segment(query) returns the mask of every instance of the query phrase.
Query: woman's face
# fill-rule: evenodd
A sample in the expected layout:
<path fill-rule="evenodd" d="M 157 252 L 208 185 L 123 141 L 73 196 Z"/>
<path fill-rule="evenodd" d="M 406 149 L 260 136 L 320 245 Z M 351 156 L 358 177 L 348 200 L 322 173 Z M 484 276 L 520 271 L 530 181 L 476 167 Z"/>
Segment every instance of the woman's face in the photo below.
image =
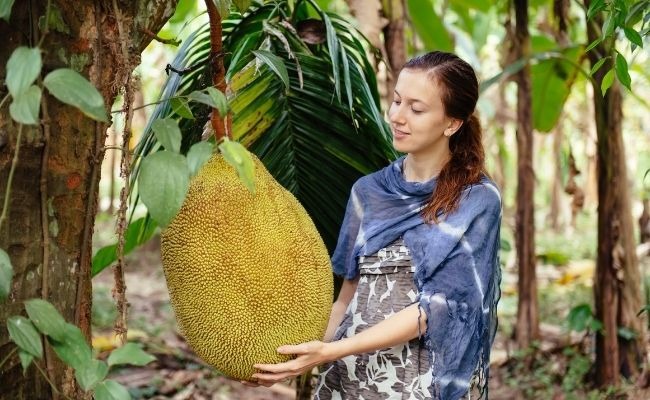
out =
<path fill-rule="evenodd" d="M 400 73 L 395 88 L 394 97 L 388 113 L 393 136 L 393 145 L 395 149 L 403 153 L 424 154 L 429 153 L 438 154 L 439 146 L 449 147 L 449 139 L 445 134 L 445 130 L 450 130 L 446 133 L 452 133 L 460 126 L 459 122 L 446 116 L 441 98 L 442 93 L 436 79 L 431 79 L 426 71 L 407 69 L 403 69 Z"/>

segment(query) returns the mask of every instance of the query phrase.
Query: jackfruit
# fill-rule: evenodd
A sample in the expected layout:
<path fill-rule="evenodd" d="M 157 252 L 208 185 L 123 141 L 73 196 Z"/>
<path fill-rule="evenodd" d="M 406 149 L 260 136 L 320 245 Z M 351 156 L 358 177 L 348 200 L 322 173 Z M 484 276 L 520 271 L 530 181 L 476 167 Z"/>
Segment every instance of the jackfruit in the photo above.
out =
<path fill-rule="evenodd" d="M 254 155 L 255 173 L 255 193 L 251 193 L 244 185 L 233 168 L 219 155 L 214 155 L 193 179 L 181 210 L 162 234 L 161 250 L 163 267 L 180 330 L 196 354 L 223 374 L 235 379 L 250 380 L 256 363 L 274 363 L 288 361 L 291 356 L 278 354 L 276 350 L 282 345 L 322 339 L 331 309 L 333 290 L 331 267 L 327 251 L 310 217 L 293 195 L 276 182 L 260 161 Z"/>

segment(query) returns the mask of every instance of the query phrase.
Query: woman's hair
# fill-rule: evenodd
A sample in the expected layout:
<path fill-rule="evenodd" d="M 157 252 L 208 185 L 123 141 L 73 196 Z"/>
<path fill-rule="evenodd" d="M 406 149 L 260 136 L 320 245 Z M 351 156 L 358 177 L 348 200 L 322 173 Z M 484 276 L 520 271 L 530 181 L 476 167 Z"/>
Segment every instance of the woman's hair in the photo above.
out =
<path fill-rule="evenodd" d="M 484 161 L 484 151 L 482 143 L 482 131 L 479 120 L 474 113 L 479 94 L 477 77 L 472 67 L 466 62 L 454 54 L 438 51 L 434 51 L 412 59 L 404 65 L 404 69 L 426 71 L 431 78 L 436 80 L 442 93 L 442 101 L 446 116 L 463 121 L 462 125 L 450 138 L 449 145 L 451 153 L 451 158 L 441 171 L 437 179 L 437 184 L 430 200 L 423 210 L 423 218 L 430 223 L 438 223 L 438 217 L 456 210 L 459 204 L 461 191 L 470 184 L 478 183 L 485 172 Z"/>

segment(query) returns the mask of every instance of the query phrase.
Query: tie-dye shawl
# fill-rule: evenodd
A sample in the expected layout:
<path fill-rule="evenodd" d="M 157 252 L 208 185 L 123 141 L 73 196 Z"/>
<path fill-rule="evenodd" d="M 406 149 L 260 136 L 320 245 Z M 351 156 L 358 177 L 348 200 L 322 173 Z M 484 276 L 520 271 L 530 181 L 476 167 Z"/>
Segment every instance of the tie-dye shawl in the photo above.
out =
<path fill-rule="evenodd" d="M 383 169 L 360 179 L 353 186 L 336 249 L 332 258 L 334 273 L 353 280 L 359 273 L 356 257 L 373 254 L 402 235 L 416 269 L 414 279 L 419 292 L 417 303 L 427 316 L 427 328 L 424 334 L 426 346 L 431 353 L 433 380 L 431 389 L 435 399 L 446 400 L 457 399 L 465 395 L 474 376 L 478 376 L 482 397 L 487 399 L 487 380 L 489 373 L 489 356 L 496 329 L 496 306 L 500 296 L 499 286 L 501 275 L 498 259 L 501 200 L 496 185 L 485 176 L 480 183 L 466 188 L 462 193 L 458 210 L 446 216 L 437 224 L 426 224 L 421 216 L 421 209 L 428 200 L 436 184 L 435 179 L 422 183 L 404 181 L 402 170 L 403 156 Z"/>

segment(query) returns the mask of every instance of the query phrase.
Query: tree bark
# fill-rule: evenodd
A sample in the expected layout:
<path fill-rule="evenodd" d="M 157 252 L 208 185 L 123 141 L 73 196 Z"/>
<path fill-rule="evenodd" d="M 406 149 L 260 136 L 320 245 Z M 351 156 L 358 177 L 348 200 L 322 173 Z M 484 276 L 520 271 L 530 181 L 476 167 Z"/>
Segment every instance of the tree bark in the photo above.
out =
<path fill-rule="evenodd" d="M 524 349 L 530 346 L 531 342 L 539 338 L 538 307 L 535 262 L 534 236 L 535 232 L 534 217 L 534 183 L 535 179 L 533 169 L 533 134 L 531 112 L 531 87 L 530 68 L 528 64 L 516 74 L 515 79 L 517 83 L 517 155 L 518 180 L 516 198 L 517 207 L 516 214 L 516 232 L 515 236 L 517 256 L 518 274 L 518 299 L 517 321 L 515 332 L 515 336 L 518 348 Z M 514 42 L 517 59 L 525 58 L 530 52 L 530 39 L 528 29 L 528 0 L 514 0 L 515 28 Z"/>
<path fill-rule="evenodd" d="M 387 98 L 392 98 L 398 74 L 402 68 L 406 61 L 405 39 L 404 34 L 405 7 L 404 0 L 391 0 L 387 2 L 391 9 L 383 11 L 388 16 L 389 23 L 383 28 L 386 51 L 390 69 L 387 74 L 386 87 Z"/>
<path fill-rule="evenodd" d="M 79 326 L 89 340 L 90 333 L 91 287 L 90 266 L 92 255 L 91 241 L 96 211 L 100 165 L 104 152 L 107 125 L 90 119 L 72 107 L 62 104 L 44 90 L 41 123 L 38 127 L 24 127 L 19 160 L 10 194 L 8 219 L 0 231 L 0 247 L 8 252 L 15 271 L 10 296 L 0 309 L 0 320 L 3 326 L 9 316 L 25 314 L 23 302 L 28 299 L 43 297 L 54 305 L 67 321 Z M 89 78 L 103 96 L 108 109 L 120 88 L 114 82 L 123 82 L 125 76 L 133 71 L 124 65 L 136 66 L 139 62 L 139 54 L 152 39 L 143 30 L 158 31 L 174 11 L 177 0 L 99 1 L 80 2 L 68 0 L 52 0 L 52 6 L 61 16 L 64 26 L 51 27 L 43 42 L 43 76 L 54 69 L 64 67 L 74 68 Z M 5 64 L 17 46 L 35 46 L 41 34 L 36 22 L 45 13 L 46 1 L 15 2 L 9 23 L 0 19 L 0 33 L 7 44 L 0 48 L 0 81 L 6 76 Z M 34 366 L 30 366 L 24 376 L 18 358 L 15 354 L 0 368 L 0 399 L 34 399 L 53 398 L 55 394 Z M 16 144 L 18 125 L 9 118 L 8 106 L 0 110 L 0 135 L 5 138 L 0 146 L 0 204 L 4 199 L 7 179 Z M 74 383 L 72 371 L 50 352 L 46 352 L 45 362 L 40 363 L 58 390 L 74 399 L 87 397 Z M 131 61 L 124 60 L 113 6 L 119 6 L 127 28 Z M 6 329 L 0 329 L 0 354 L 8 354 L 15 346 L 9 339 Z M 7 95 L 2 86 L 0 97 Z"/>
<path fill-rule="evenodd" d="M 604 331 L 596 334 L 596 351 L 595 374 L 596 384 L 600 386 L 617 385 L 620 381 L 620 375 L 631 377 L 638 373 L 639 363 L 645 360 L 643 318 L 635 316 L 641 307 L 640 275 L 635 248 L 624 145 L 622 134 L 622 96 L 620 87 L 616 81 L 603 96 L 601 84 L 606 72 L 612 68 L 615 54 L 613 40 L 608 39 L 587 54 L 592 66 L 602 58 L 609 56 L 602 68 L 593 75 L 593 82 L 595 118 L 598 141 L 597 148 L 598 202 L 598 244 L 594 296 L 596 317 L 604 324 Z M 602 15 L 596 15 L 587 25 L 587 35 L 590 42 L 599 36 L 598 26 L 602 26 Z M 636 333 L 636 338 L 628 340 L 618 335 L 618 330 L 621 326 Z M 587 10 L 589 6 L 588 0 L 584 2 Z"/>

